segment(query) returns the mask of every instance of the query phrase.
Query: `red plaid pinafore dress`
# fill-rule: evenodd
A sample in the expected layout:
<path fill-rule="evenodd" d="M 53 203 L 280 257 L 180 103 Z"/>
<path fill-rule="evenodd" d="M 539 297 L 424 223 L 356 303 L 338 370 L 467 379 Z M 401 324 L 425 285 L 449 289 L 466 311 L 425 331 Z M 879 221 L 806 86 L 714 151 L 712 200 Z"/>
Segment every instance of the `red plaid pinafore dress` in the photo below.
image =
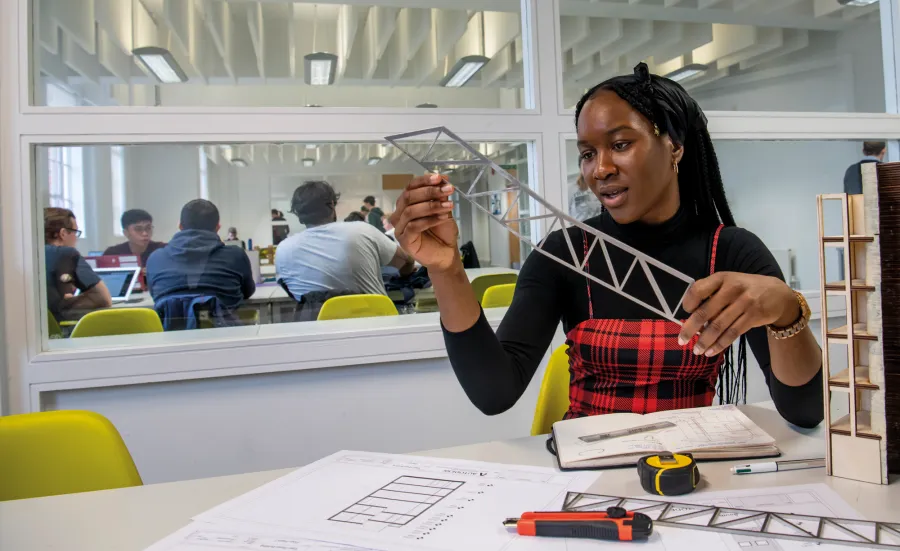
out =
<path fill-rule="evenodd" d="M 724 352 L 712 357 L 698 356 L 691 352 L 698 336 L 682 347 L 677 341 L 681 326 L 666 319 L 594 319 L 590 283 L 588 279 L 589 318 L 570 330 L 567 335 L 568 352 L 570 359 L 570 406 L 563 419 L 619 412 L 647 413 L 656 411 L 707 406 L 712 404 L 720 368 L 724 360 Z M 714 272 L 717 244 L 722 225 L 714 233 L 709 270 L 710 275 Z M 588 253 L 587 244 L 588 240 L 585 235 L 585 257 Z M 590 270 L 586 262 L 585 271 Z"/>

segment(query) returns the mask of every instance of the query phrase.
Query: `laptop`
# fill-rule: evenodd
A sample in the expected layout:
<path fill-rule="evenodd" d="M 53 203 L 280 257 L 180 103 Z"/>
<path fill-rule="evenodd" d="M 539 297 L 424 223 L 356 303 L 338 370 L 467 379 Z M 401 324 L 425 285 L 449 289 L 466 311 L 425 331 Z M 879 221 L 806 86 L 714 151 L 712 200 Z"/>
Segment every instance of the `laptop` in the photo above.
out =
<path fill-rule="evenodd" d="M 123 267 L 118 268 L 98 268 L 93 271 L 104 281 L 110 293 L 113 303 L 120 303 L 132 300 L 132 294 L 140 276 L 141 267 Z M 75 296 L 80 293 L 76 290 Z"/>

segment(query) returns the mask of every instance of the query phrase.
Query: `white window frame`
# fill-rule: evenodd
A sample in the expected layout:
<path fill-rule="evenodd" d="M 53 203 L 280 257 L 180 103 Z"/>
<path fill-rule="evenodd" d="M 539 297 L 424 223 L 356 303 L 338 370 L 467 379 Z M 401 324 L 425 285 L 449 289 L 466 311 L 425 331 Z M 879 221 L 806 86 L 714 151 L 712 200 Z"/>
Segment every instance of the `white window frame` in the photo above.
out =
<path fill-rule="evenodd" d="M 565 139 L 574 136 L 572 111 L 561 109 L 561 71 L 557 0 L 522 0 L 527 63 L 526 96 L 529 108 L 520 110 L 448 109 L 263 108 L 57 107 L 31 106 L 30 25 L 27 0 L 8 0 L 0 6 L 0 100 L 0 227 L 6 363 L 14 386 L 9 389 L 8 411 L 16 412 L 41 410 L 43 393 L 71 389 L 265 373 L 380 362 L 446 357 L 437 314 L 396 317 L 374 327 L 368 320 L 346 320 L 325 326 L 313 323 L 220 329 L 216 334 L 183 332 L 89 349 L 70 343 L 71 348 L 45 352 L 45 311 L 38 297 L 44 296 L 42 266 L 42 223 L 35 209 L 36 193 L 32 178 L 36 145 L 128 144 L 139 143 L 345 142 L 382 141 L 386 135 L 445 125 L 465 139 L 528 142 L 530 181 L 551 204 L 566 209 Z M 886 113 L 707 112 L 714 140 L 843 140 L 882 139 L 894 142 L 891 159 L 898 159 L 896 143 L 900 138 L 897 83 L 898 40 L 894 40 L 891 52 L 885 52 Z M 882 0 L 882 35 L 894 37 L 900 0 Z M 535 240 L 546 231 L 546 221 L 538 221 L 533 229 Z M 494 327 L 501 321 L 503 309 L 486 314 Z"/>
<path fill-rule="evenodd" d="M 110 174 L 111 196 L 113 215 L 113 224 L 112 233 L 116 236 L 124 236 L 124 230 L 121 225 L 121 218 L 126 209 L 126 189 L 125 158 L 125 147 L 121 145 L 115 145 L 110 147 Z"/>

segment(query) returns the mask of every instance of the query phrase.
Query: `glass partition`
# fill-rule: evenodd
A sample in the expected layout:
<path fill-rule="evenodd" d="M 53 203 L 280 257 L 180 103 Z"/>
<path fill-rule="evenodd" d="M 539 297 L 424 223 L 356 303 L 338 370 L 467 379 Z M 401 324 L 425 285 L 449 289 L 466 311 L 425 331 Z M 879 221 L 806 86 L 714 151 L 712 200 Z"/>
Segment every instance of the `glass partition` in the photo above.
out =
<path fill-rule="evenodd" d="M 384 143 L 222 143 L 198 144 L 42 146 L 35 151 L 39 209 L 35 214 L 45 220 L 45 247 L 39 258 L 46 280 L 42 300 L 52 315 L 50 349 L 59 338 L 86 337 L 77 325 L 94 312 L 144 309 L 157 314 L 163 330 L 206 329 L 319 320 L 318 310 L 304 310 L 306 302 L 331 298 L 330 292 L 384 295 L 399 315 L 437 311 L 427 272 L 399 251 L 389 219 L 400 193 L 422 168 L 396 148 Z M 506 181 L 496 174 L 478 180 L 479 192 L 499 191 L 475 198 L 477 204 L 454 196 L 454 214 L 460 230 L 459 241 L 471 279 L 491 273 L 515 273 L 531 250 L 489 216 L 498 209 L 519 209 L 521 218 L 529 215 L 530 199 L 524 194 L 514 206 L 510 194 L 500 193 Z M 528 186 L 529 142 L 475 142 L 474 146 Z M 451 182 L 461 187 L 475 181 L 477 174 L 462 166 L 446 173 Z M 161 305 L 171 297 L 180 297 L 170 309 Z M 519 229 L 529 238 L 533 231 L 528 227 Z"/>
<path fill-rule="evenodd" d="M 32 0 L 34 82 L 32 104 L 44 106 L 63 106 L 71 93 L 81 97 L 80 105 L 121 106 L 315 107 L 494 108 L 515 109 L 524 107 L 525 62 L 520 1 L 486 0 L 475 9 L 452 0 L 409 2 L 371 0 L 367 2 L 255 1 L 240 0 L 147 2 L 138 0 Z"/>
<path fill-rule="evenodd" d="M 614 0 L 560 0 L 560 23 L 564 108 L 572 108 L 587 89 L 612 76 L 631 73 L 638 62 L 646 61 L 652 73 L 667 76 L 680 82 L 705 109 L 726 111 L 885 112 L 880 0 L 865 1 L 811 0 L 750 0 L 742 1 L 706 0 L 661 2 Z M 888 49 L 892 48 L 892 37 L 888 37 Z"/>

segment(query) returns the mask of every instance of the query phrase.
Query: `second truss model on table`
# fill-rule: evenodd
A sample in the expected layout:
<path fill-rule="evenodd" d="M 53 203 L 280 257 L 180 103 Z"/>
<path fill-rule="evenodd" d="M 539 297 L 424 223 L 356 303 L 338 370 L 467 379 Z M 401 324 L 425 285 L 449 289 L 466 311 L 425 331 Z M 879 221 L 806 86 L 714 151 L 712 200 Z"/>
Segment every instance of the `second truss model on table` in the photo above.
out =
<path fill-rule="evenodd" d="M 465 190 L 457 188 L 457 193 L 499 223 L 508 231 L 540 253 L 593 281 L 637 303 L 667 319 L 681 325 L 681 320 L 676 316 L 684 297 L 694 280 L 688 276 L 622 242 L 563 213 L 486 156 L 444 127 L 437 127 L 408 133 L 386 136 L 386 140 L 428 171 L 438 172 L 459 167 L 475 167 L 479 169 L 476 177 Z M 568 232 L 562 231 L 569 253 L 566 258 L 557 257 L 531 241 L 513 228 L 514 224 L 552 218 L 547 235 L 558 227 L 565 230 L 571 227 L 577 227 L 593 237 L 584 260 L 580 260 Z M 643 300 L 624 290 L 635 270 L 641 271 L 652 289 L 656 301 Z M 587 260 L 597 247 L 602 251 L 612 281 L 606 281 L 587 272 L 585 268 Z M 500 216 L 480 204 L 476 199 L 487 196 L 497 196 L 514 191 L 515 199 Z M 541 206 L 546 213 L 533 216 L 509 218 L 513 206 L 523 194 Z M 657 281 L 661 271 L 684 283 L 682 292 L 676 297 L 665 297 Z M 630 267 L 624 275 L 616 273 L 610 254 L 611 249 L 621 251 L 633 257 Z M 478 184 L 487 181 L 488 172 L 501 176 L 506 182 L 506 188 L 476 191 Z M 440 158 L 441 147 L 439 141 L 448 142 L 459 147 L 456 158 Z M 420 154 L 412 154 L 414 148 L 425 151 Z"/>

